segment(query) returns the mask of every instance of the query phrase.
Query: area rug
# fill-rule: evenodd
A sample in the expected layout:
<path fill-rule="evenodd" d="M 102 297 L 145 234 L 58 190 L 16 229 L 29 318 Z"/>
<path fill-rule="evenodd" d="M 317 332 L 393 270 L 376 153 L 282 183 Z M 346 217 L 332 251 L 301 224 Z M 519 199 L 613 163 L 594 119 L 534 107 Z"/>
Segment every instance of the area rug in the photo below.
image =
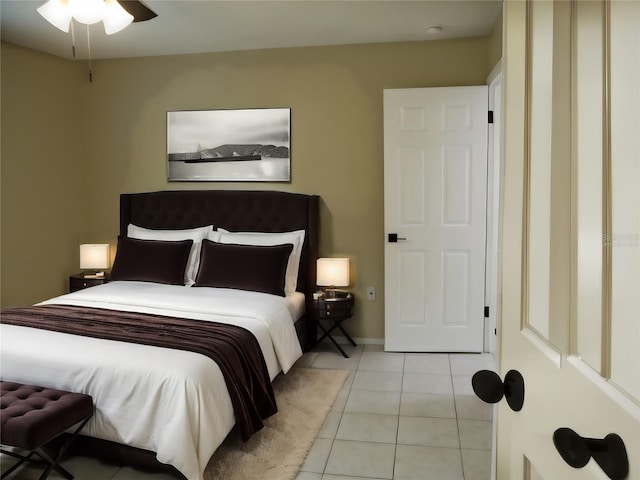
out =
<path fill-rule="evenodd" d="M 265 427 L 243 444 L 235 428 L 212 457 L 205 471 L 205 480 L 291 480 L 295 478 L 339 391 L 348 375 L 347 371 L 318 369 L 294 368 L 286 375 L 280 375 L 273 383 L 279 412 L 265 421 Z"/>

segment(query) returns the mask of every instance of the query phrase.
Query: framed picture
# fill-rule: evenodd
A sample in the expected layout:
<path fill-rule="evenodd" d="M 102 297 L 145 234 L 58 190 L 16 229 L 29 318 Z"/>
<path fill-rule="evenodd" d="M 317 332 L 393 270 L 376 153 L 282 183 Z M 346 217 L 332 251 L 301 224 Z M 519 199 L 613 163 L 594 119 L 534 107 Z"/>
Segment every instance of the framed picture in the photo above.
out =
<path fill-rule="evenodd" d="M 290 181 L 290 108 L 266 109 L 214 110 L 192 111 L 167 111 L 167 173 L 169 181 Z"/>

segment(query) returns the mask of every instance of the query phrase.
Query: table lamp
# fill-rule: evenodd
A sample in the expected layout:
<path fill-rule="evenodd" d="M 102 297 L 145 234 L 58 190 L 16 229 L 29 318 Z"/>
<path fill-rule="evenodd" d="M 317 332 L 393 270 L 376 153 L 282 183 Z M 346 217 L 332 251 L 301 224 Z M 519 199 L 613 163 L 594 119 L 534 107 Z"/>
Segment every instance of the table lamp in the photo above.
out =
<path fill-rule="evenodd" d="M 84 270 L 91 270 L 91 272 L 85 272 L 85 278 L 94 277 L 102 277 L 106 274 L 102 270 L 109 267 L 109 244 L 80 244 L 80 268 Z"/>
<path fill-rule="evenodd" d="M 317 286 L 329 287 L 324 289 L 326 298 L 336 298 L 336 287 L 344 287 L 349 286 L 349 258 L 319 258 L 317 261 Z"/>

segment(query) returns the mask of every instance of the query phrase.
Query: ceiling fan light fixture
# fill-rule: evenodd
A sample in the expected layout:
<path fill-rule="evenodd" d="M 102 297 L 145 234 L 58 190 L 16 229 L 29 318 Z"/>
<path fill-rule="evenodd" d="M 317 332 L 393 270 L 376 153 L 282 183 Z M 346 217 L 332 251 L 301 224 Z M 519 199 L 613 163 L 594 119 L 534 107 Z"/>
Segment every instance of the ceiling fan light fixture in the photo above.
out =
<path fill-rule="evenodd" d="M 125 28 L 133 21 L 134 17 L 130 14 L 119 4 L 117 0 L 104 0 L 104 12 L 103 21 L 106 34 L 110 35 L 119 31 Z"/>
<path fill-rule="evenodd" d="M 64 32 L 68 34 L 72 16 L 66 0 L 50 0 L 37 9 L 38 13 L 54 26 Z"/>
<path fill-rule="evenodd" d="M 102 20 L 104 16 L 105 4 L 103 0 L 68 0 L 68 7 L 74 19 L 81 23 L 89 25 L 96 23 Z"/>
<path fill-rule="evenodd" d="M 106 34 L 109 35 L 120 31 L 128 26 L 136 18 L 131 14 L 116 0 L 49 0 L 36 10 L 42 16 L 50 23 L 64 32 L 68 33 L 73 19 L 85 25 L 90 25 L 103 21 Z"/>

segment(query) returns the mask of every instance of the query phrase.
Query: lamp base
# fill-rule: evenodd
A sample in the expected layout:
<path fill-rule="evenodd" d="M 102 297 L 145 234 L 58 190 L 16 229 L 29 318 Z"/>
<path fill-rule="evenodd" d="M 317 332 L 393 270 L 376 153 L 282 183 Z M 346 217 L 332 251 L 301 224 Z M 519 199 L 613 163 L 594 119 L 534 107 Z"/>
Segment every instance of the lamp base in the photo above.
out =
<path fill-rule="evenodd" d="M 326 299 L 333 299 L 346 298 L 349 296 L 350 292 L 345 290 L 341 290 L 334 288 L 325 288 L 327 289 L 323 289 L 324 297 Z"/>
<path fill-rule="evenodd" d="M 104 278 L 105 276 L 105 272 L 103 271 L 95 271 L 93 272 L 85 272 L 83 276 L 85 277 L 83 278 Z"/>

